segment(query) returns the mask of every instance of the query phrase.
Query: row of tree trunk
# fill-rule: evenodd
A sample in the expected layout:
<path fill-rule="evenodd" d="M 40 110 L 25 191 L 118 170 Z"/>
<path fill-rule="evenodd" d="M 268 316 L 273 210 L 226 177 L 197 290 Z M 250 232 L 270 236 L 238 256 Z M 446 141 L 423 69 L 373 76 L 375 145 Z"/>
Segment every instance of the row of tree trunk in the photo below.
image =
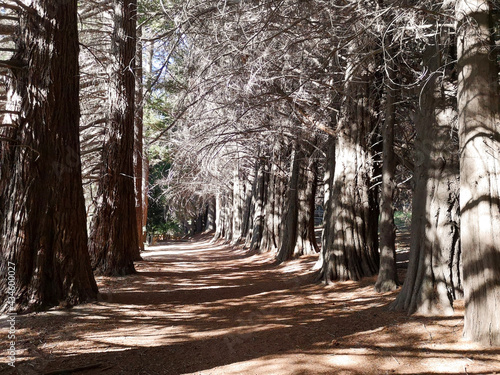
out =
<path fill-rule="evenodd" d="M 30 0 L 21 7 L 11 6 L 19 20 L 15 36 L 16 52 L 10 61 L 19 61 L 23 64 L 9 64 L 7 106 L 11 113 L 12 126 L 0 126 L 0 166 L 1 260 L 0 267 L 3 276 L 15 267 L 15 282 L 8 283 L 7 276 L 0 279 L 0 298 L 3 310 L 14 308 L 18 311 L 38 309 L 60 304 L 71 305 L 95 299 L 98 291 L 93 274 L 120 275 L 134 272 L 133 261 L 140 258 L 139 252 L 142 233 L 142 217 L 137 220 L 134 188 L 138 190 L 136 179 L 142 181 L 143 167 L 137 160 L 142 158 L 142 140 L 134 135 L 134 128 L 142 135 L 142 129 L 136 120 L 136 85 L 135 68 L 136 46 L 136 0 L 112 2 L 110 10 L 113 33 L 110 40 L 111 52 L 109 61 L 100 61 L 106 68 L 108 79 L 104 86 L 106 90 L 100 119 L 84 118 L 90 121 L 89 126 L 98 125 L 103 129 L 98 147 L 100 158 L 97 183 L 96 207 L 92 216 L 89 237 L 87 233 L 87 214 L 83 190 L 80 142 L 80 97 L 85 91 L 80 91 L 79 34 L 76 1 Z M 8 303 L 7 295 L 16 295 L 15 305 Z M 90 85 L 82 79 L 84 89 Z M 134 168 L 134 155 L 139 151 Z"/>

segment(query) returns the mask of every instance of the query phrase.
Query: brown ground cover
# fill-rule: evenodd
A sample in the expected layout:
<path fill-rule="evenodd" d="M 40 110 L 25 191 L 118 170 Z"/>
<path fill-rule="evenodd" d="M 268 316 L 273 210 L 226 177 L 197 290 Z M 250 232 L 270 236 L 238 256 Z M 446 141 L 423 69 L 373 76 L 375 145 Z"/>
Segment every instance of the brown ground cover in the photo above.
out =
<path fill-rule="evenodd" d="M 275 266 L 271 255 L 248 255 L 244 249 L 210 243 L 206 236 L 195 241 L 172 243 L 148 248 L 143 255 L 144 261 L 137 263 L 138 274 L 117 278 L 98 277 L 101 294 L 97 302 L 68 309 L 60 308 L 41 313 L 24 315 L 17 318 L 17 340 L 18 356 L 15 370 L 6 365 L 7 335 L 1 334 L 0 373 L 11 374 L 229 374 L 500 374 L 500 349 L 482 347 L 464 341 L 461 337 L 463 322 L 463 303 L 458 301 L 455 315 L 450 317 L 409 316 L 388 311 L 386 306 L 394 299 L 395 293 L 377 294 L 373 291 L 374 278 L 356 282 L 344 282 L 329 286 L 313 283 L 314 273 L 310 270 L 318 257 L 312 256 L 301 258 L 280 266 Z"/>

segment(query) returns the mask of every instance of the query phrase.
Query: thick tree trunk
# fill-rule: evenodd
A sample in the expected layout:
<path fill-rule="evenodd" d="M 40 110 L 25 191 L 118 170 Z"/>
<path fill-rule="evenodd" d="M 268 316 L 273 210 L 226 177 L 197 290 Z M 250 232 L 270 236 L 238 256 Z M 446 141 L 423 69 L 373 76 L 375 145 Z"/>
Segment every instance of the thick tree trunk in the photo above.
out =
<path fill-rule="evenodd" d="M 300 172 L 300 176 L 298 190 L 298 211 L 297 236 L 293 256 L 296 257 L 303 255 L 313 254 L 319 251 L 314 230 L 314 221 L 315 201 L 317 189 L 317 162 L 313 160 L 304 160 L 308 163 L 302 163 Z"/>
<path fill-rule="evenodd" d="M 494 2 L 483 0 L 458 0 L 456 5 L 457 31 L 459 136 L 460 142 L 460 182 L 461 244 L 463 251 L 463 273 L 465 300 L 464 336 L 469 339 L 496 346 L 500 344 L 500 321 L 499 317 L 500 295 L 500 168 L 500 128 L 497 49 L 492 39 L 493 26 L 492 9 Z"/>
<path fill-rule="evenodd" d="M 281 203 L 278 176 L 277 177 L 278 167 L 274 162 L 269 173 L 266 192 L 264 222 L 264 228 L 260 248 L 260 252 L 277 251 L 279 232 L 276 225 L 279 221 L 279 204 Z"/>
<path fill-rule="evenodd" d="M 29 9 L 20 15 L 21 28 L 16 40 L 18 52 L 15 57 L 21 61 L 29 61 L 29 65 L 10 74 L 9 110 L 19 111 L 19 115 L 12 115 L 10 120 L 19 127 L 0 127 L 0 246 L 1 251 L 0 268 L 0 298 L 2 310 L 29 310 L 49 307 L 61 303 L 72 305 L 95 299 L 97 288 L 91 269 L 87 246 L 86 217 L 82 185 L 79 134 L 79 89 L 77 7 L 77 0 L 68 0 L 63 3 L 55 1 L 28 1 L 24 3 Z M 11 273 L 15 279 L 13 287 L 7 283 Z"/>
<path fill-rule="evenodd" d="M 460 266 L 460 250 L 458 240 L 458 145 L 453 138 L 456 133 L 454 123 L 456 115 L 455 104 L 452 99 L 453 93 L 450 89 L 451 84 L 442 80 L 437 73 L 443 64 L 438 58 L 443 52 L 435 45 L 428 47 L 424 55 L 424 63 L 431 75 L 423 85 L 420 95 L 420 109 L 417 114 L 416 125 L 417 136 L 415 141 L 416 155 L 414 176 L 415 186 L 413 197 L 410 250 L 410 259 L 407 274 L 401 291 L 392 306 L 393 309 L 427 314 L 439 312 L 450 315 L 453 311 L 453 300 L 461 295 Z"/>
<path fill-rule="evenodd" d="M 396 230 L 394 219 L 394 211 L 393 202 L 395 190 L 395 171 L 396 167 L 394 151 L 395 102 L 396 98 L 396 92 L 393 84 L 390 80 L 387 86 L 386 105 L 386 117 L 382 132 L 383 145 L 382 168 L 382 179 L 380 213 L 380 265 L 379 272 L 375 286 L 376 292 L 385 292 L 395 290 L 399 284 L 397 275 L 395 246 Z M 390 75 L 389 80 L 393 79 Z"/>
<path fill-rule="evenodd" d="M 372 206 L 373 200 L 369 191 L 373 170 L 369 136 L 376 121 L 371 115 L 377 99 L 370 97 L 371 86 L 374 81 L 374 74 L 361 66 L 357 67 L 360 73 L 353 71 L 353 64 L 347 69 L 345 91 L 347 95 L 342 106 L 337 128 L 338 134 L 335 140 L 335 166 L 333 182 L 328 203 L 325 226 L 324 246 L 322 250 L 322 265 L 319 278 L 328 283 L 334 280 L 358 280 L 363 277 L 375 275 L 378 271 L 379 257 L 376 239 L 374 235 L 378 219 Z"/>
<path fill-rule="evenodd" d="M 323 205 L 324 209 L 323 218 L 323 228 L 321 238 L 321 249 L 325 248 L 330 244 L 334 242 L 334 223 L 333 216 L 334 207 L 329 203 L 333 199 L 332 195 L 333 189 L 333 180 L 335 172 L 335 138 L 329 135 L 326 144 L 326 152 L 325 171 L 323 179 L 324 185 L 324 198 Z M 314 267 L 315 270 L 322 268 L 324 260 L 323 257 L 324 252 L 321 250 L 317 261 Z M 323 276 L 320 272 L 318 275 L 318 280 Z"/>
<path fill-rule="evenodd" d="M 112 40 L 112 57 L 109 92 L 110 112 L 103 148 L 103 162 L 99 186 L 97 207 L 92 223 L 89 247 L 93 267 L 98 274 L 109 275 L 123 275 L 135 272 L 133 260 L 139 246 L 135 206 L 133 157 L 134 153 L 134 134 L 135 80 L 134 74 L 136 41 L 136 0 L 113 1 L 114 18 L 114 32 Z"/>
<path fill-rule="evenodd" d="M 286 205 L 282 227 L 282 241 L 277 256 L 277 262 L 281 263 L 286 261 L 292 259 L 294 252 L 297 239 L 298 216 L 299 208 L 298 195 L 301 164 L 304 158 L 304 154 L 298 145 L 296 145 L 292 155 L 292 159 L 290 169 L 290 176 L 289 180 L 287 198 L 285 202 Z"/>

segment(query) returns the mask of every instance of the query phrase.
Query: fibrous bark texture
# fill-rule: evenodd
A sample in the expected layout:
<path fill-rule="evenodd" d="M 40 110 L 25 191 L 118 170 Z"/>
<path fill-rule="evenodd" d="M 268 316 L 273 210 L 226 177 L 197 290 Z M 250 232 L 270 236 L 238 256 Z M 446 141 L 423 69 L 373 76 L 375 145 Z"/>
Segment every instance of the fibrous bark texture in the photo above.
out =
<path fill-rule="evenodd" d="M 89 246 L 93 267 L 97 273 L 107 275 L 123 275 L 135 272 L 133 259 L 139 245 L 138 239 L 134 192 L 134 170 L 133 166 L 134 142 L 135 79 L 134 75 L 136 40 L 136 4 L 134 0 L 119 1 L 115 0 L 113 4 L 114 33 L 112 39 L 112 58 L 109 91 L 109 117 L 104 141 L 102 163 L 99 182 L 97 207 L 92 222 Z"/>
<path fill-rule="evenodd" d="M 380 231 L 380 265 L 379 272 L 375 286 L 376 292 L 385 292 L 395 290 L 399 284 L 396 267 L 396 254 L 395 249 L 396 229 L 394 221 L 394 210 L 393 203 L 395 188 L 395 171 L 396 167 L 394 151 L 395 102 L 396 90 L 392 81 L 393 77 L 389 77 L 389 81 L 387 85 L 386 106 L 386 116 L 382 131 L 383 146 L 382 167 L 382 180 L 379 229 Z"/>
<path fill-rule="evenodd" d="M 319 278 L 328 283 L 335 280 L 355 280 L 376 274 L 378 270 L 379 260 L 376 232 L 378 221 L 377 210 L 373 210 L 373 200 L 370 191 L 370 183 L 373 173 L 373 167 L 369 135 L 375 125 L 375 120 L 371 111 L 377 98 L 372 96 L 372 84 L 375 76 L 368 68 L 361 65 L 355 69 L 352 63 L 346 72 L 345 97 L 338 122 L 335 143 L 335 166 L 332 186 L 330 190 L 328 205 L 325 209 L 325 233 L 322 251 L 322 265 Z"/>
<path fill-rule="evenodd" d="M 497 50 L 492 39 L 494 27 L 492 16 L 494 3 L 486 0 L 458 0 L 456 6 L 456 16 L 458 20 L 457 39 L 458 75 L 458 98 L 460 157 L 460 196 L 461 230 L 460 234 L 463 258 L 463 279 L 465 302 L 464 336 L 469 339 L 492 345 L 500 345 L 500 321 L 499 317 L 500 297 L 500 170 L 500 158 L 498 70 Z"/>
<path fill-rule="evenodd" d="M 76 0 L 61 1 L 26 1 L 28 9 L 20 14 L 21 29 L 16 39 L 18 60 L 29 62 L 29 66 L 10 73 L 9 109 L 19 114 L 10 116 L 9 121 L 15 123 L 16 127 L 1 127 L 0 160 L 0 245 L 1 250 L 0 271 L 3 276 L 0 281 L 0 300 L 4 310 L 7 306 L 7 279 L 8 271 L 15 275 L 14 292 L 16 299 L 14 307 L 18 310 L 28 310 L 48 307 L 62 303 L 71 305 L 95 299 L 97 288 L 91 269 L 87 246 L 86 217 L 81 177 L 80 146 L 78 134 L 79 122 L 79 95 L 78 44 Z"/>
<path fill-rule="evenodd" d="M 417 113 L 416 122 L 417 135 L 415 142 L 416 153 L 414 174 L 415 186 L 413 198 L 409 267 L 402 290 L 393 304 L 392 309 L 428 314 L 440 312 L 446 314 L 453 313 L 453 300 L 461 296 L 462 290 L 461 281 L 458 202 L 458 145 L 455 126 L 456 120 L 456 107 L 452 85 L 437 74 L 443 63 L 439 58 L 443 53 L 438 45 L 428 46 L 424 54 L 424 62 L 430 73 L 428 80 L 424 82 L 420 96 L 420 107 Z"/>

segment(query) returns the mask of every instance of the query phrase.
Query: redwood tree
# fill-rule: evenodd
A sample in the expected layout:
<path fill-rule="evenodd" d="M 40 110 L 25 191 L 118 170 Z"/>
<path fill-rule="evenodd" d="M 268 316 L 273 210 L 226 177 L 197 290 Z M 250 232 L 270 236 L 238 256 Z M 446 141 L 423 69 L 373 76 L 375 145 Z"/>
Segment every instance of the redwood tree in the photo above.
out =
<path fill-rule="evenodd" d="M 110 68 L 110 77 L 108 97 L 109 103 L 109 115 L 104 142 L 96 211 L 93 217 L 89 245 L 93 267 L 98 274 L 113 275 L 123 275 L 135 272 L 133 260 L 139 246 L 134 193 L 134 134 L 135 80 L 134 73 L 136 49 L 136 0 L 113 0 L 113 16 L 114 26 L 112 38 L 112 50 Z"/>
<path fill-rule="evenodd" d="M 452 81 L 437 73 L 446 65 L 451 69 L 453 64 L 446 64 L 448 55 L 443 43 L 429 44 L 424 53 L 424 66 L 429 70 L 429 77 L 422 84 L 420 95 L 420 104 L 416 114 L 416 133 L 415 148 L 416 152 L 414 176 L 415 186 L 413 196 L 409 266 L 402 289 L 392 307 L 397 310 L 404 310 L 412 313 L 416 311 L 428 314 L 438 312 L 449 314 L 453 313 L 453 301 L 462 295 L 459 233 L 458 194 L 458 146 L 456 138 L 456 106 Z M 447 35 L 442 30 L 441 35 Z"/>
<path fill-rule="evenodd" d="M 9 76 L 10 86 L 8 106 L 16 115 L 12 116 L 13 126 L 0 127 L 0 244 L 1 252 L 0 265 L 1 275 L 7 275 L 10 263 L 15 265 L 15 290 L 17 310 L 28 310 L 52 306 L 62 303 L 71 305 L 95 299 L 97 288 L 91 269 L 87 246 L 86 217 L 82 186 L 79 135 L 79 86 L 77 14 L 77 0 L 34 0 L 25 2 L 26 8 L 20 12 L 20 30 L 16 38 L 17 51 L 12 60 L 23 62 L 24 67 L 13 67 Z M 7 276 L 0 279 L 0 299 L 6 309 Z"/>
<path fill-rule="evenodd" d="M 458 22 L 457 37 L 458 77 L 458 101 L 460 156 L 460 185 L 461 241 L 463 257 L 463 270 L 465 302 L 464 337 L 491 345 L 500 345 L 500 321 L 498 314 L 500 303 L 500 196 L 499 188 L 500 174 L 500 127 L 497 49 L 493 41 L 493 32 L 494 28 L 493 11 L 494 2 L 483 0 L 458 0 L 456 4 L 456 15 Z"/>
<path fill-rule="evenodd" d="M 328 171 L 333 177 L 333 186 L 329 187 L 329 196 L 328 205 L 325 209 L 325 223 L 321 261 L 322 265 L 319 278 L 328 283 L 334 280 L 357 280 L 366 276 L 371 276 L 377 273 L 379 264 L 378 246 L 375 229 L 379 220 L 373 209 L 373 201 L 369 190 L 373 173 L 373 164 L 370 135 L 375 125 L 375 119 L 372 111 L 378 99 L 374 94 L 373 86 L 375 76 L 372 65 L 366 62 L 357 64 L 353 57 L 346 70 L 344 91 L 345 97 L 343 101 L 337 126 L 337 136 L 329 140 L 335 144 L 330 146 L 335 148 L 335 162 L 328 166 Z M 359 49 L 356 42 L 349 47 L 349 52 L 353 53 Z"/>

